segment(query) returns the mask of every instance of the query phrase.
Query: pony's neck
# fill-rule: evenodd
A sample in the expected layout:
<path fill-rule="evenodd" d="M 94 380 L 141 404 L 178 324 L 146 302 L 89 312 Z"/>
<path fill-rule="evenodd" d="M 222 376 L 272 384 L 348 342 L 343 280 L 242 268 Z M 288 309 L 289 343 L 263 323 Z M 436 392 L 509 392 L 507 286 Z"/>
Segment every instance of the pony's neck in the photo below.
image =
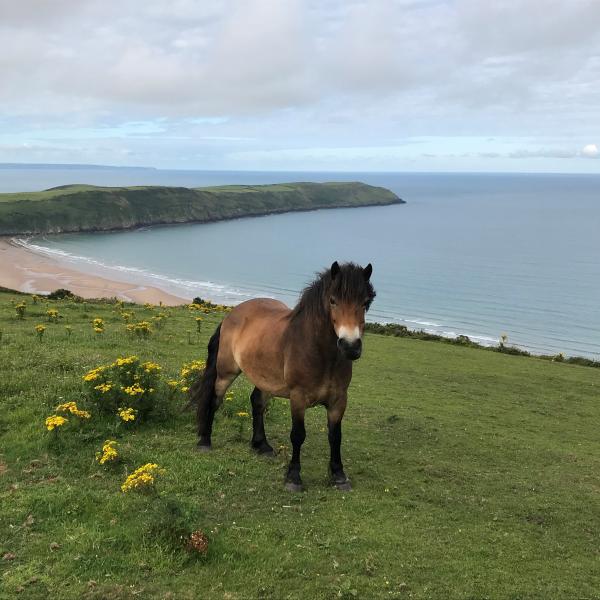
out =
<path fill-rule="evenodd" d="M 328 314 L 319 312 L 303 310 L 302 307 L 296 307 L 293 312 L 290 325 L 299 331 L 305 344 L 314 348 L 316 352 L 324 357 L 333 357 L 338 354 L 337 345 L 337 338 Z"/>

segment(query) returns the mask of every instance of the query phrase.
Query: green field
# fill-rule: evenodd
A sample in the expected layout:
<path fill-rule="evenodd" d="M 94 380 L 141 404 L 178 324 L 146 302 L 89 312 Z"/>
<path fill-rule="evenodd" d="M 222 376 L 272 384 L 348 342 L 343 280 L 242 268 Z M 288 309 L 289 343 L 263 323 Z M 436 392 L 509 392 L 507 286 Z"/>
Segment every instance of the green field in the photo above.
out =
<path fill-rule="evenodd" d="M 85 185 L 67 185 L 39 192 L 0 193 L 0 235 L 7 235 L 116 230 L 152 225 L 211 221 L 292 211 L 403 203 L 394 193 L 386 189 L 357 182 L 331 182 L 327 183 L 295 183 L 251 186 L 242 185 L 195 188 L 152 186 L 122 187 L 101 187 Z"/>
<path fill-rule="evenodd" d="M 283 472 L 290 451 L 288 403 L 275 399 L 266 419 L 267 436 L 279 453 L 275 460 L 257 458 L 249 449 L 251 420 L 236 413 L 249 410 L 249 384 L 240 379 L 216 422 L 212 454 L 197 454 L 192 414 L 183 411 L 184 396 L 175 398 L 170 416 L 127 431 L 97 417 L 84 392 L 82 377 L 90 368 L 130 354 L 161 364 L 165 377 L 176 377 L 183 363 L 205 356 L 206 341 L 222 315 L 209 314 L 197 335 L 195 316 L 187 307 L 168 308 L 62 301 L 33 303 L 32 297 L 0 292 L 0 598 L 175 598 L 194 599 L 299 598 L 580 599 L 600 598 L 600 370 L 416 339 L 366 335 L 364 357 L 357 363 L 344 425 L 343 449 L 346 469 L 355 489 L 347 494 L 329 488 L 327 476 L 328 449 L 324 411 L 316 408 L 307 413 L 307 439 L 303 449 L 303 479 L 308 491 L 296 496 L 283 490 Z M 81 428 L 46 432 L 43 422 L 58 403 L 73 400 L 94 414 Z M 152 495 L 119 491 L 126 473 L 149 461 L 167 469 Z M 135 313 L 135 320 L 150 320 L 159 310 L 167 314 L 164 327 L 145 340 L 126 335 L 122 310 Z M 191 554 L 171 531 L 173 523 L 205 532 L 210 542 L 207 556 Z M 124 462 L 106 469 L 93 458 L 107 437 L 118 439 Z M 17 320 L 12 302 L 28 301 L 24 320 Z M 98 317 L 105 321 L 105 333 L 95 335 L 90 321 Z M 47 309 L 59 309 L 58 323 L 47 323 Z M 33 327 L 41 322 L 47 327 L 40 342 Z"/>

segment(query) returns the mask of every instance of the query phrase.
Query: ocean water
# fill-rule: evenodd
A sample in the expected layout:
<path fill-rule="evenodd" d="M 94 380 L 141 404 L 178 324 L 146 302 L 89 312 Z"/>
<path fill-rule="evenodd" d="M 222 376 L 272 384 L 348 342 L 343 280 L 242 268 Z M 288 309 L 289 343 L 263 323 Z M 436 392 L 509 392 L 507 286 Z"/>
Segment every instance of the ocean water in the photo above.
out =
<path fill-rule="evenodd" d="M 208 224 L 161 227 L 119 233 L 62 235 L 25 241 L 94 271 L 113 277 L 156 285 L 190 299 L 198 295 L 216 301 L 234 303 L 259 295 L 279 298 L 293 306 L 302 287 L 312 279 L 316 271 L 336 261 L 352 260 L 374 266 L 373 280 L 378 294 L 369 316 L 371 320 L 396 322 L 444 335 L 466 335 L 479 342 L 493 344 L 505 333 L 510 343 L 538 352 L 600 357 L 600 175 L 365 173 L 291 173 L 187 172 L 148 170 L 8 170 L 0 171 L 0 190 L 35 189 L 75 182 L 115 185 L 137 184 L 196 185 L 298 181 L 358 180 L 390 188 L 408 203 L 404 205 L 297 213 Z"/>

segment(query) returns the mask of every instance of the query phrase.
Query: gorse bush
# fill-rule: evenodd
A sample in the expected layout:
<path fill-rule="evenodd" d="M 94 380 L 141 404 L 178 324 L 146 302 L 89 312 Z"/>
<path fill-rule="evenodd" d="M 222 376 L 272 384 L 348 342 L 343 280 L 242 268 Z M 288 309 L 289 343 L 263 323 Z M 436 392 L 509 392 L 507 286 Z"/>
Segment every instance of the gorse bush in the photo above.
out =
<path fill-rule="evenodd" d="M 141 339 L 145 339 L 149 338 L 152 333 L 151 323 L 147 321 L 142 321 L 137 323 L 130 323 L 126 325 L 126 332 L 131 335 Z"/>
<path fill-rule="evenodd" d="M 90 401 L 97 405 L 101 412 L 115 414 L 125 423 L 144 421 L 151 413 L 164 412 L 168 407 L 168 398 L 169 394 L 160 374 L 161 368 L 158 364 L 151 362 L 141 362 L 137 356 L 130 356 L 116 359 L 112 364 L 102 365 L 91 370 L 83 377 Z"/>
<path fill-rule="evenodd" d="M 16 317 L 21 320 L 24 319 L 26 312 L 26 305 L 25 301 L 23 301 L 15 305 L 15 309 Z"/>
<path fill-rule="evenodd" d="M 64 288 L 60 288 L 47 295 L 47 299 L 52 300 L 62 300 L 66 299 L 78 302 L 83 300 L 82 298 L 74 294 L 69 290 Z"/>

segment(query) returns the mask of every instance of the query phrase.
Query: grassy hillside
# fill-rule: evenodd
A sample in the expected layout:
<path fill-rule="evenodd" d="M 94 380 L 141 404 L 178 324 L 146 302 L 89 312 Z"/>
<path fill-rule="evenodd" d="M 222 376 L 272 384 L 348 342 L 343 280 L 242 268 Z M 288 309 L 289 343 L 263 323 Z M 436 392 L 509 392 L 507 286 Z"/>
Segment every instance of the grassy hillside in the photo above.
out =
<path fill-rule="evenodd" d="M 222 186 L 207 188 L 162 187 L 157 186 L 112 188 L 81 185 L 63 186 L 40 192 L 6 193 L 0 195 L 0 235 L 29 234 L 112 230 L 159 224 L 210 221 L 283 212 L 327 208 L 402 203 L 400 199 L 389 190 L 360 183 L 334 183 L 298 183 L 252 186 Z"/>
<path fill-rule="evenodd" d="M 183 411 L 184 395 L 174 396 L 170 413 L 133 429 L 100 416 L 84 390 L 83 375 L 92 368 L 130 354 L 161 364 L 165 378 L 178 378 L 182 363 L 205 356 L 205 344 L 222 314 L 206 314 L 197 335 L 196 313 L 186 307 L 162 308 L 62 301 L 33 303 L 30 297 L 0 292 L 0 598 L 315 598 L 566 599 L 599 597 L 600 514 L 597 509 L 600 486 L 600 370 L 405 338 L 367 335 L 364 356 L 357 364 L 344 426 L 343 452 L 354 492 L 339 493 L 327 486 L 327 441 L 324 411 L 316 407 L 307 413 L 307 439 L 303 452 L 303 478 L 308 491 L 295 496 L 283 490 L 284 468 L 290 452 L 288 405 L 276 398 L 267 417 L 267 434 L 280 455 L 274 460 L 260 459 L 250 453 L 249 385 L 241 379 L 216 419 L 213 454 L 197 454 L 192 416 Z M 122 493 L 119 488 L 127 473 L 149 461 L 167 469 L 153 493 Z M 93 413 L 88 423 L 52 432 L 45 431 L 44 420 L 58 404 L 70 400 Z M 206 557 L 189 553 L 177 537 L 180 528 L 205 531 L 210 544 Z M 156 321 L 160 312 L 165 325 L 144 340 L 125 333 L 124 311 L 134 320 Z M 100 466 L 94 457 L 106 438 L 117 439 L 123 462 L 112 467 Z M 24 320 L 16 319 L 15 305 L 26 299 Z M 91 322 L 96 317 L 104 320 L 104 332 L 94 333 Z M 57 322 L 48 322 L 47 310 L 58 310 Z M 47 326 L 40 341 L 34 327 L 37 323 Z"/>

